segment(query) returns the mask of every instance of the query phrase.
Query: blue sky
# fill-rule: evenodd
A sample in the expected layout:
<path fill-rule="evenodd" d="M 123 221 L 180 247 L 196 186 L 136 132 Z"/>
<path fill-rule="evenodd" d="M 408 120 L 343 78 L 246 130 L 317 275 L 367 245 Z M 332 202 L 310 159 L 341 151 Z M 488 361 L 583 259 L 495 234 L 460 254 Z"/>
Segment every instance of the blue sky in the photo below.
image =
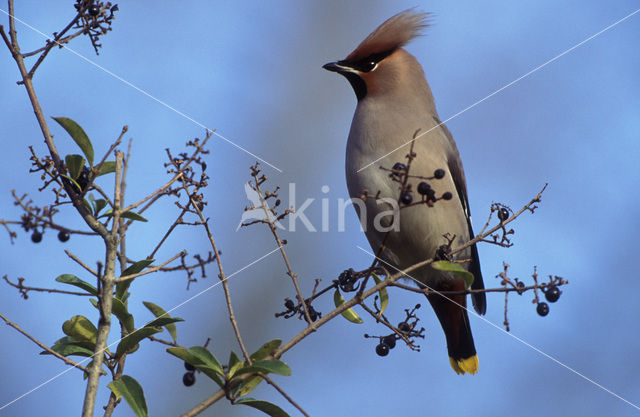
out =
<path fill-rule="evenodd" d="M 330 232 L 285 232 L 288 254 L 307 294 L 318 277 L 327 283 L 346 268 L 364 269 L 371 259 L 356 246 L 368 247 L 352 213 L 348 212 L 346 231 L 336 230 L 337 200 L 348 196 L 344 179 L 344 148 L 356 99 L 347 81 L 320 68 L 324 63 L 345 57 L 369 32 L 391 15 L 411 7 L 435 13 L 433 27 L 406 48 L 421 61 L 434 94 L 441 119 L 448 118 L 638 9 L 635 1 L 541 1 L 528 4 L 508 2 L 308 2 L 282 1 L 221 4 L 196 0 L 177 5 L 147 2 L 123 3 L 97 57 L 87 39 L 79 38 L 70 45 L 75 51 L 283 170 L 264 168 L 272 186 L 296 183 L 296 203 L 315 198 L 306 213 L 314 224 L 321 224 L 321 198 L 330 199 Z M 463 157 L 475 226 L 483 224 L 492 201 L 518 208 L 549 182 L 539 210 L 518 220 L 512 249 L 479 246 L 486 286 L 496 287 L 503 262 L 510 263 L 512 275 L 527 280 L 536 265 L 541 276 L 558 275 L 571 281 L 547 317 L 538 317 L 530 294 L 510 297 L 509 312 L 512 334 L 629 401 L 640 405 L 637 318 L 640 314 L 635 246 L 639 228 L 640 150 L 640 60 L 640 12 L 448 122 Z M 430 308 L 420 309 L 421 324 L 427 329 L 420 353 L 399 345 L 385 359 L 374 355 L 375 343 L 361 335 L 387 333 L 370 320 L 361 326 L 335 319 L 284 356 L 293 376 L 278 378 L 280 385 L 312 415 L 433 415 L 437 416 L 478 415 L 636 415 L 640 411 L 478 318 L 470 318 L 481 366 L 477 376 L 456 376 L 449 367 L 443 334 Z M 203 135 L 204 129 L 66 50 L 54 50 L 38 71 L 34 82 L 46 116 L 69 116 L 81 124 L 92 139 L 97 154 L 104 152 L 126 124 L 134 144 L 128 187 L 129 202 L 164 183 L 165 147 L 180 152 L 188 139 Z M 227 273 L 233 273 L 276 247 L 267 231 L 257 226 L 234 231 L 247 202 L 243 188 L 255 159 L 218 138 L 207 157 L 210 177 L 207 209 Z M 0 164 L 0 219 L 15 219 L 21 214 L 11 201 L 10 189 L 28 193 L 36 203 L 46 204 L 49 192 L 38 193 L 39 175 L 29 174 L 29 144 L 42 156 L 46 149 L 11 56 L 4 48 L 0 54 L 0 131 L 6 163 Z M 274 254 L 231 278 L 230 286 L 239 324 L 250 350 L 275 337 L 287 340 L 303 328 L 302 322 L 273 318 L 293 292 L 281 260 Z M 1 273 L 36 286 L 53 286 L 55 277 L 65 272 L 87 277 L 62 251 L 67 248 L 93 265 L 103 252 L 93 238 L 74 236 L 64 245 L 50 231 L 37 246 L 22 232 L 14 245 L 0 234 Z M 165 353 L 163 346 L 148 343 L 128 359 L 126 372 L 142 382 L 152 415 L 177 415 L 205 398 L 216 387 L 201 375 L 191 389 L 182 385 L 183 364 Z M 62 336 L 61 322 L 76 314 L 97 315 L 86 299 L 32 293 L 26 302 L 6 284 L 0 294 L 1 311 L 48 345 Z M 1 372 L 0 407 L 68 368 L 59 361 L 38 355 L 40 349 L 8 326 L 1 326 Z M 172 313 L 187 320 L 177 326 L 181 345 L 200 345 L 210 336 L 212 350 L 225 362 L 230 349 L 238 350 L 228 321 L 221 287 L 216 287 Z M 0 412 L 1 416 L 79 413 L 85 382 L 73 369 Z M 129 306 L 140 324 L 149 317 L 141 301 L 152 301 L 168 309 L 215 283 L 216 271 L 210 267 L 207 277 L 185 292 L 186 278 L 181 274 L 156 275 L 135 281 Z M 145 258 L 176 215 L 173 204 L 167 201 L 146 213 L 151 222 L 131 228 L 127 247 L 132 258 Z M 24 2 L 16 4 L 16 15 L 45 34 L 59 30 L 73 15 L 72 1 Z M 167 259 L 184 248 L 191 254 L 208 251 L 205 233 L 186 229 L 175 235 L 156 259 Z M 403 309 L 426 300 L 392 289 L 389 318 L 400 322 Z M 221 402 L 202 415 L 259 416 L 259 412 Z M 500 326 L 503 319 L 503 295 L 489 295 L 486 319 Z M 42 36 L 19 24 L 23 51 L 42 45 Z M 260 387 L 251 395 L 278 403 L 295 416 L 295 411 L 268 386 Z M 77 152 L 63 130 L 50 125 L 61 153 Z M 63 211 L 58 220 L 71 227 L 83 227 L 71 211 Z M 317 309 L 327 313 L 333 304 L 329 297 L 318 302 Z M 132 415 L 126 405 L 120 405 L 115 415 Z M 97 404 L 106 404 L 108 392 L 101 390 Z"/>

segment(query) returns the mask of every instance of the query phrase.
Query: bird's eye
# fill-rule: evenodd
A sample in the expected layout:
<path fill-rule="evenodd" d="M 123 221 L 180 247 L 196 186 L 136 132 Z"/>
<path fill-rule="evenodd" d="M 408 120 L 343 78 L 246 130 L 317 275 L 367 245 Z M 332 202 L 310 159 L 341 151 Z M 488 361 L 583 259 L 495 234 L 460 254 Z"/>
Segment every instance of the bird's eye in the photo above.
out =
<path fill-rule="evenodd" d="M 361 71 L 364 72 L 368 72 L 372 71 L 376 68 L 377 64 L 377 62 L 373 61 L 365 61 L 362 65 L 361 67 Z"/>

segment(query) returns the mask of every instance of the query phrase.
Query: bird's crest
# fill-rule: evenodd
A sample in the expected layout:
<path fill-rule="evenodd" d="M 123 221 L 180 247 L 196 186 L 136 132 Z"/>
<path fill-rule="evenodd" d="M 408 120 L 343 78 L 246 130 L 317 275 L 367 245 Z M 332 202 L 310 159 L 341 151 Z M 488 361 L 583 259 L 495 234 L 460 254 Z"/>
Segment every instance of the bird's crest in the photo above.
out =
<path fill-rule="evenodd" d="M 365 39 L 360 44 L 345 60 L 349 62 L 357 62 L 375 54 L 386 52 L 390 52 L 403 46 L 416 37 L 421 35 L 423 30 L 429 26 L 430 13 L 416 13 L 413 9 L 409 9 L 395 15 L 384 22 Z"/>

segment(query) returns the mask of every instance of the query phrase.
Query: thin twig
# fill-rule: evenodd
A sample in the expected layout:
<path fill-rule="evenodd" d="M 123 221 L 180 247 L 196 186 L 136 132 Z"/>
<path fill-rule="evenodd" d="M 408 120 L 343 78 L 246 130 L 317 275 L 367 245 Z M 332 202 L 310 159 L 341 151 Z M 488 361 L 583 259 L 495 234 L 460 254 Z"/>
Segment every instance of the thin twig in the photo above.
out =
<path fill-rule="evenodd" d="M 93 294 L 70 291 L 56 289 L 50 288 L 32 287 L 23 285 L 21 280 L 24 278 L 19 278 L 17 283 L 12 282 L 8 279 L 7 275 L 4 275 L 3 278 L 9 285 L 19 290 L 23 298 L 26 298 L 29 291 L 42 292 L 64 294 L 68 295 L 87 296 L 91 296 Z"/>
<path fill-rule="evenodd" d="M 268 383 L 274 387 L 288 402 L 300 411 L 300 413 L 307 417 L 310 417 L 308 413 L 298 404 L 281 388 L 267 375 L 259 371 L 258 375 L 264 379 Z"/>
<path fill-rule="evenodd" d="M 159 270 L 176 259 L 187 253 L 186 251 L 182 251 L 168 260 L 161 264 L 160 265 L 148 268 L 138 273 L 128 275 L 115 279 L 114 280 L 115 284 L 131 280 L 133 279 Z"/>
<path fill-rule="evenodd" d="M 152 341 L 153 341 L 170 346 L 175 347 L 179 347 L 179 345 L 173 342 L 167 341 L 166 340 L 157 338 L 153 336 L 148 336 L 147 338 Z"/>
<path fill-rule="evenodd" d="M 45 46 L 43 51 L 37 60 L 29 71 L 29 76 L 32 77 L 39 66 L 43 61 L 52 48 L 57 45 L 62 46 L 61 40 L 65 33 L 80 19 L 81 15 L 79 12 L 75 17 L 61 32 L 57 33 L 54 39 L 52 40 L 47 39 L 47 44 Z M 26 55 L 21 55 L 24 57 Z M 73 38 L 71 37 L 69 40 Z"/>
<path fill-rule="evenodd" d="M 22 329 L 16 324 L 12 322 L 8 319 L 0 312 L 0 317 L 4 320 L 6 324 L 12 327 L 22 334 L 35 343 L 44 350 L 65 362 L 68 365 L 73 366 L 82 370 L 86 372 L 86 368 L 70 359 L 61 355 L 50 348 L 38 340 Z"/>
<path fill-rule="evenodd" d="M 15 190 L 11 190 L 11 193 L 14 198 L 16 202 L 21 208 L 24 211 L 35 218 L 39 222 L 46 225 L 49 228 L 61 231 L 65 231 L 72 234 L 77 234 L 94 236 L 98 233 L 79 230 L 74 230 L 58 225 L 54 223 L 50 220 L 37 214 L 28 206 L 24 204 L 23 198 L 21 198 L 16 194 Z"/>
<path fill-rule="evenodd" d="M 73 260 L 81 266 L 86 270 L 96 277 L 98 277 L 98 273 L 81 260 L 75 255 L 70 252 L 70 251 L 65 249 L 65 253 Z"/>
<path fill-rule="evenodd" d="M 532 200 L 520 209 L 520 210 L 504 221 L 485 232 L 478 235 L 473 239 L 462 245 L 453 249 L 450 253 L 450 255 L 456 254 L 477 243 L 514 220 L 527 210 L 531 211 L 535 210 L 535 203 L 540 202 L 542 195 L 548 185 L 546 183 L 544 186 Z M 430 264 L 434 262 L 434 259 L 428 259 L 410 266 L 394 275 L 393 278 L 407 275 L 411 272 L 417 269 Z M 480 291 L 486 291 L 485 289 Z"/>
<path fill-rule="evenodd" d="M 193 417 L 199 414 L 221 399 L 225 398 L 226 394 L 224 390 L 220 389 L 212 395 L 201 402 L 190 410 L 180 415 L 180 417 Z"/>
<path fill-rule="evenodd" d="M 408 339 L 406 335 L 400 332 L 390 323 L 386 320 L 385 320 L 374 311 L 367 306 L 363 301 L 358 304 L 378 322 L 381 323 L 390 329 L 404 341 L 407 345 L 411 347 L 413 343 Z"/>
<path fill-rule="evenodd" d="M 149 259 L 153 259 L 156 253 L 161 247 L 178 225 L 181 224 L 183 217 L 189 210 L 185 207 L 175 220 L 161 239 L 148 257 Z"/>
<path fill-rule="evenodd" d="M 260 185 L 261 181 L 258 179 L 259 171 L 256 164 L 255 168 L 252 166 L 255 187 L 261 202 L 261 207 L 264 211 L 267 221 L 266 221 L 273 236 L 277 243 L 284 262 L 287 269 L 287 275 L 289 275 L 294 285 L 299 302 L 302 307 L 304 315 L 309 326 L 313 328 L 315 323 L 311 319 L 308 306 L 303 296 L 297 279 L 297 275 L 293 271 L 282 241 L 279 236 L 277 229 L 272 219 L 273 217 L 268 204 L 261 189 Z"/>
<path fill-rule="evenodd" d="M 126 207 L 123 211 L 129 211 L 143 204 L 154 197 L 159 196 L 164 192 L 176 181 L 184 176 L 184 171 L 195 159 L 199 155 L 203 148 L 210 138 L 212 134 L 212 131 L 207 131 L 205 137 L 188 160 L 180 167 L 180 171 L 170 180 L 164 185 L 157 190 L 147 196 L 141 200 L 137 202 Z"/>
<path fill-rule="evenodd" d="M 222 283 L 226 302 L 229 314 L 229 318 L 233 328 L 237 340 L 244 357 L 248 364 L 251 365 L 252 361 L 248 352 L 243 342 L 235 316 L 233 311 L 227 279 L 223 269 L 222 263 L 218 249 L 208 224 L 208 220 L 205 219 L 200 209 L 190 194 L 184 183 L 183 184 L 183 188 L 189 197 L 191 206 L 195 209 L 205 229 L 216 260 L 219 272 L 218 276 Z"/>

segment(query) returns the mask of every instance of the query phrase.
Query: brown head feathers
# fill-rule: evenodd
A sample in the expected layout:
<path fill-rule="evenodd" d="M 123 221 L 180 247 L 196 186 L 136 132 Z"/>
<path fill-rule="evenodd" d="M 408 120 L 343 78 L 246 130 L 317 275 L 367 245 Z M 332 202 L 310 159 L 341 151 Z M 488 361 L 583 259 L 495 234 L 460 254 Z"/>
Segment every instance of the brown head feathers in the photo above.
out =
<path fill-rule="evenodd" d="M 413 9 L 409 9 L 395 15 L 384 22 L 365 39 L 360 44 L 353 52 L 347 56 L 343 62 L 359 62 L 373 55 L 384 54 L 390 54 L 395 50 L 402 47 L 414 38 L 421 35 L 423 30 L 429 26 L 430 13 L 416 13 Z"/>

